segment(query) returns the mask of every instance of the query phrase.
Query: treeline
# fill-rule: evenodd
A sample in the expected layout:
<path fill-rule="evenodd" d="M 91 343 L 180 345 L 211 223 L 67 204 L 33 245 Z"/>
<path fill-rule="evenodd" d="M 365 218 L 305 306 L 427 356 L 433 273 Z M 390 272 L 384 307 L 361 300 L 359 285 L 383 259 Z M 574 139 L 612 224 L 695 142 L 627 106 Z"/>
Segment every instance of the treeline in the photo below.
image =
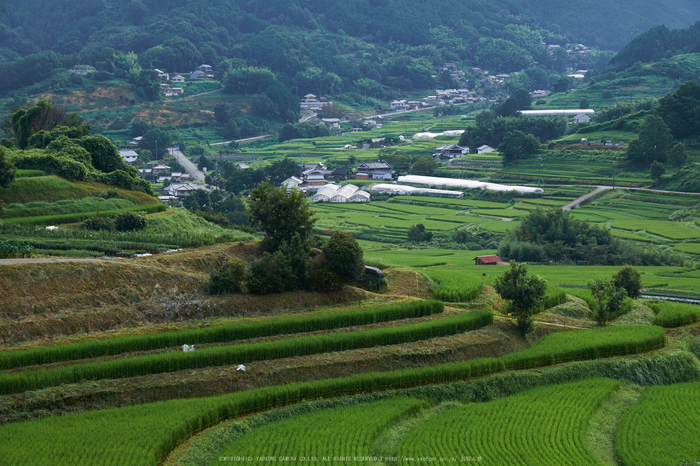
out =
<path fill-rule="evenodd" d="M 558 138 L 565 134 L 567 127 L 566 119 L 562 117 L 539 117 L 527 116 L 497 117 L 490 111 L 484 111 L 477 116 L 476 125 L 467 127 L 460 138 L 459 145 L 468 147 L 475 152 L 477 147 L 484 145 L 496 147 L 503 141 L 507 134 L 518 131 L 535 136 L 541 143 Z"/>
<path fill-rule="evenodd" d="M 670 30 L 664 25 L 653 28 L 635 38 L 610 61 L 612 65 L 620 67 L 629 67 L 638 62 L 646 63 L 655 62 L 681 54 L 695 53 L 700 52 L 700 20 L 686 29 Z"/>

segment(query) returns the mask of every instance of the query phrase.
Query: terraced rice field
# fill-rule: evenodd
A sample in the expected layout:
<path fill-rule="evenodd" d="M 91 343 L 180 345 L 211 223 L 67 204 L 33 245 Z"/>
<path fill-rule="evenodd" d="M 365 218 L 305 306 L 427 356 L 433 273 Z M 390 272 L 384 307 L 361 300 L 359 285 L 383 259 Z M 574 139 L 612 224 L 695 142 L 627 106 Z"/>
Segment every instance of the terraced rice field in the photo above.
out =
<path fill-rule="evenodd" d="M 474 403 L 436 415 L 409 432 L 399 445 L 398 455 L 403 458 L 448 458 L 452 462 L 460 464 L 483 460 L 484 464 L 512 465 L 516 466 L 549 464 L 589 466 L 602 463 L 585 447 L 585 435 L 589 418 L 602 401 L 619 386 L 618 382 L 606 379 L 590 379 L 580 382 L 536 388 L 517 395 L 486 403 Z M 413 464 L 410 460 L 398 464 Z"/>
<path fill-rule="evenodd" d="M 694 464 L 700 455 L 700 395 L 700 382 L 652 387 L 647 388 L 638 403 L 631 408 L 622 419 L 618 428 L 615 439 L 615 450 L 625 466 L 676 466 L 682 464 Z"/>
<path fill-rule="evenodd" d="M 426 402 L 414 398 L 399 397 L 381 401 L 313 412 L 297 416 L 256 429 L 238 439 L 225 448 L 211 464 L 221 464 L 219 457 L 249 457 L 254 459 L 245 464 L 267 465 L 278 464 L 278 458 L 295 458 L 294 463 L 313 464 L 362 464 L 366 461 L 354 459 L 373 457 L 373 444 L 382 432 L 401 418 L 417 411 Z"/>
<path fill-rule="evenodd" d="M 674 250 L 681 252 L 693 254 L 700 255 L 700 243 L 682 243 L 678 244 L 673 245 Z"/>
<path fill-rule="evenodd" d="M 618 219 L 613 221 L 612 226 L 619 229 L 631 231 L 646 231 L 649 233 L 674 240 L 693 239 L 700 238 L 700 230 L 688 226 L 681 222 L 671 222 L 655 220 L 644 220 L 626 219 L 622 220 Z"/>

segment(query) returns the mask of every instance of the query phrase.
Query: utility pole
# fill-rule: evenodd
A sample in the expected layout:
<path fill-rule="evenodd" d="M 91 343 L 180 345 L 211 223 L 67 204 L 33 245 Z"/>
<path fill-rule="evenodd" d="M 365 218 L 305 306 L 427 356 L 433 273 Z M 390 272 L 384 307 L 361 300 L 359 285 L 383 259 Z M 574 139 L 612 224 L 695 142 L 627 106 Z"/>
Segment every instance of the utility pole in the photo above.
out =
<path fill-rule="evenodd" d="M 410 156 L 409 171 L 409 175 L 412 175 L 412 153 Z"/>
<path fill-rule="evenodd" d="M 541 169 L 543 165 L 542 162 L 542 156 L 541 153 L 538 157 L 539 164 L 538 165 L 538 186 L 542 185 L 541 184 Z"/>
<path fill-rule="evenodd" d="M 612 169 L 613 181 L 612 188 L 614 191 L 615 187 L 615 176 L 616 172 L 615 167 L 615 161 L 613 161 L 613 171 Z"/>

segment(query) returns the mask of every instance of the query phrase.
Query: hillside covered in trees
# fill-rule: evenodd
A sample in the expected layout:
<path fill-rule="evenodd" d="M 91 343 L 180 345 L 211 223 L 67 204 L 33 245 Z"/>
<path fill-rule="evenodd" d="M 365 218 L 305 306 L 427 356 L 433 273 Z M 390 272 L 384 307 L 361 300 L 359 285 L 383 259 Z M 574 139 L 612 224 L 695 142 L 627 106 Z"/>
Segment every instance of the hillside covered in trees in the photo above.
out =
<path fill-rule="evenodd" d="M 2 94 L 53 77 L 54 69 L 84 63 L 113 76 L 122 77 L 139 68 L 159 68 L 169 72 L 189 71 L 203 62 L 216 66 L 220 79 L 227 70 L 241 65 L 269 68 L 283 84 L 301 95 L 307 92 L 326 93 L 354 92 L 360 95 L 382 97 L 382 85 L 404 90 L 429 88 L 436 84 L 448 87 L 453 84 L 448 76 L 432 77 L 444 62 L 458 62 L 498 72 L 531 70 L 528 75 L 537 76 L 536 67 L 564 72 L 567 64 L 564 49 L 551 54 L 542 44 L 562 45 L 580 43 L 602 50 L 619 50 L 636 35 L 661 23 L 671 28 L 684 27 L 700 15 L 700 4 L 686 0 L 670 0 L 662 5 L 648 0 L 629 0 L 614 3 L 597 0 L 580 1 L 574 8 L 560 0 L 545 2 L 527 0 L 412 2 L 393 0 L 335 2 L 331 5 L 308 0 L 296 1 L 252 2 L 135 0 L 128 2 L 98 0 L 76 3 L 8 0 L 0 6 L 0 70 L 3 76 Z M 608 57 L 592 55 L 580 58 L 579 67 L 604 67 Z M 149 76 L 132 77 L 133 83 L 149 92 Z"/>

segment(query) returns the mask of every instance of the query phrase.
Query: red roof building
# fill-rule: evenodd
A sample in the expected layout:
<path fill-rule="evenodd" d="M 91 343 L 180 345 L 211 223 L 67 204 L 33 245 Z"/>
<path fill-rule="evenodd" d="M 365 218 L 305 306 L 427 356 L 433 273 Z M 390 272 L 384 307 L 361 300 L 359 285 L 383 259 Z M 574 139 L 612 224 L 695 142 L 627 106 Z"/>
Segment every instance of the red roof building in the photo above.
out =
<path fill-rule="evenodd" d="M 479 256 L 474 258 L 475 262 L 475 265 L 494 265 L 505 262 L 496 255 L 490 255 L 488 256 Z"/>

